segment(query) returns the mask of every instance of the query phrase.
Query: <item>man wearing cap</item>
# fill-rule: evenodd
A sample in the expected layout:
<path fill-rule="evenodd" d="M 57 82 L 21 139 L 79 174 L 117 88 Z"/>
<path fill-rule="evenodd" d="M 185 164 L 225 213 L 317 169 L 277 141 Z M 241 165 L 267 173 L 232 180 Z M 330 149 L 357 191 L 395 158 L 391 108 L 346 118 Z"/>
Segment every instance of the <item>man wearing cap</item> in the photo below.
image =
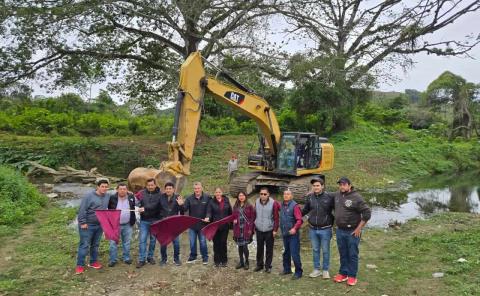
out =
<path fill-rule="evenodd" d="M 324 192 L 324 179 L 319 176 L 311 180 L 312 190 L 305 198 L 305 204 L 302 210 L 302 215 L 308 215 L 309 233 L 312 247 L 314 271 L 308 276 L 313 277 L 317 277 L 322 275 L 323 279 L 329 279 L 330 243 L 332 236 L 332 228 L 334 219 L 333 214 L 334 202 L 333 195 Z M 320 271 L 320 249 L 321 249 L 323 257 L 322 271 Z"/>
<path fill-rule="evenodd" d="M 361 195 L 355 191 L 349 179 L 345 177 L 341 177 L 338 181 L 339 186 L 339 190 L 334 196 L 335 217 L 337 245 L 340 257 L 340 266 L 339 273 L 334 277 L 334 281 L 338 283 L 346 281 L 348 286 L 354 286 L 357 282 L 357 278 L 359 254 L 359 246 L 362 229 L 371 217 L 371 211 Z"/>

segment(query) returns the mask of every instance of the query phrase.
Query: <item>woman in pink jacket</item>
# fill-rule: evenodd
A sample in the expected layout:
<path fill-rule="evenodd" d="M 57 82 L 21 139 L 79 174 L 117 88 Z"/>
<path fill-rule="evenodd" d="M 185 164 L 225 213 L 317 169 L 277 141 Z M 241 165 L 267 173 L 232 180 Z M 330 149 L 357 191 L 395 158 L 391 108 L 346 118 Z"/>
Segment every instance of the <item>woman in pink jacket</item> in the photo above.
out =
<path fill-rule="evenodd" d="M 234 222 L 233 235 L 234 239 L 237 244 L 240 259 L 239 263 L 236 267 L 236 269 L 244 268 L 245 270 L 249 270 L 249 253 L 248 246 L 252 241 L 253 233 L 254 235 L 255 223 L 254 225 L 256 215 L 254 207 L 247 201 L 247 195 L 243 192 L 239 192 L 237 196 L 237 200 L 234 205 L 233 214 L 235 218 Z"/>

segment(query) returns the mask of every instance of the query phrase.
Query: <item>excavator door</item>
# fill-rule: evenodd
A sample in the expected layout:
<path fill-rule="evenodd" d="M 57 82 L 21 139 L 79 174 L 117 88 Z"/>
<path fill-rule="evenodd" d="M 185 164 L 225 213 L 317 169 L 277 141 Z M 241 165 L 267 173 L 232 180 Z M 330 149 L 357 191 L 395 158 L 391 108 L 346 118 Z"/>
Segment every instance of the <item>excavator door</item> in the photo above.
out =
<path fill-rule="evenodd" d="M 287 132 L 282 134 L 277 157 L 277 167 L 276 172 L 282 174 L 299 176 L 300 175 L 316 173 L 331 169 L 333 166 L 333 147 L 326 138 L 319 137 L 318 135 L 311 133 L 291 132 Z"/>

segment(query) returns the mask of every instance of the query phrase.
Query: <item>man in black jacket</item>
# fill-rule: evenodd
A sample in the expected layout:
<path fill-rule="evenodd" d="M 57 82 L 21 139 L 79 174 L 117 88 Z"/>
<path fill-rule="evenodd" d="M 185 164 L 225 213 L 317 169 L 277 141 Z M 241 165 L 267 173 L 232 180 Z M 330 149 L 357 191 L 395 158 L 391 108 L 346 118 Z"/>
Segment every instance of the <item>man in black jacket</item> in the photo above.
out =
<path fill-rule="evenodd" d="M 145 265 L 145 260 L 151 264 L 155 264 L 154 255 L 156 240 L 154 236 L 150 232 L 150 226 L 161 218 L 162 207 L 160 203 L 161 193 L 160 188 L 156 184 L 155 179 L 149 179 L 146 183 L 146 187 L 142 193 L 142 198 L 139 202 L 139 210 L 141 218 L 140 223 L 139 250 L 139 259 L 137 265 L 137 269 Z M 146 253 L 147 238 L 150 237 L 150 241 L 148 251 L 148 256 Z"/>
<path fill-rule="evenodd" d="M 317 177 L 311 180 L 312 188 L 312 192 L 305 197 L 305 204 L 302 210 L 302 215 L 308 215 L 309 229 L 309 234 L 312 247 L 314 271 L 309 276 L 313 278 L 322 275 L 323 279 L 329 279 L 330 243 L 332 237 L 333 215 L 334 201 L 333 196 L 325 192 L 324 191 L 324 179 Z M 322 273 L 320 270 L 320 248 L 322 251 L 323 258 Z"/>
<path fill-rule="evenodd" d="M 128 192 L 128 189 L 126 184 L 121 183 L 117 185 L 116 193 L 110 196 L 108 205 L 108 209 L 114 209 L 121 210 L 120 219 L 120 235 L 122 243 L 123 253 L 123 260 L 127 265 L 132 263 L 130 256 L 130 248 L 133 225 L 135 224 L 136 220 L 134 209 L 135 209 L 135 199 L 133 195 Z M 118 247 L 116 242 L 111 240 L 110 243 L 109 262 L 108 266 L 113 267 L 117 262 L 117 257 Z"/>
<path fill-rule="evenodd" d="M 208 205 L 211 199 L 209 195 L 203 192 L 202 184 L 199 182 L 195 182 L 193 186 L 194 193 L 187 198 L 184 205 L 184 209 L 189 212 L 189 216 L 199 218 L 203 220 L 203 222 L 199 222 L 189 229 L 190 250 L 190 254 L 187 263 L 195 263 L 197 256 L 197 237 L 200 245 L 200 251 L 202 259 L 204 265 L 208 264 L 208 250 L 205 236 L 201 233 L 201 229 L 210 221 L 206 218 Z"/>
<path fill-rule="evenodd" d="M 163 213 L 161 215 L 161 219 L 171 216 L 184 214 L 183 206 L 184 202 L 182 197 L 175 193 L 175 187 L 173 183 L 167 182 L 164 186 L 164 192 L 161 197 L 160 203 L 161 203 Z M 180 257 L 180 247 L 179 236 L 173 240 L 174 256 L 174 261 L 175 265 L 180 266 L 181 264 Z M 161 245 L 161 258 L 160 265 L 167 265 L 167 246 Z"/>
<path fill-rule="evenodd" d="M 338 180 L 339 190 L 335 195 L 334 199 L 335 203 L 335 220 L 337 228 L 336 231 L 337 244 L 340 257 L 340 268 L 339 273 L 335 276 L 334 281 L 339 283 L 346 281 L 348 286 L 354 286 L 357 282 L 358 262 L 359 246 L 361 234 L 363 228 L 371 216 L 371 211 L 361 195 L 355 191 L 348 178 L 343 177 Z"/>

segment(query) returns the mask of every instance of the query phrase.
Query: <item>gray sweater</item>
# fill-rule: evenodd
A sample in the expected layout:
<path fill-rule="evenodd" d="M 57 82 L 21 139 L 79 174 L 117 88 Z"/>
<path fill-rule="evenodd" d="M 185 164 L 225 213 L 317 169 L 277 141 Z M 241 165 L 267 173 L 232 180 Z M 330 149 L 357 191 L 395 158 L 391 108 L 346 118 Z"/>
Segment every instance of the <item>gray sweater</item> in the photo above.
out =
<path fill-rule="evenodd" d="M 79 210 L 78 215 L 78 225 L 87 224 L 100 224 L 95 214 L 95 210 L 107 209 L 109 200 L 109 195 L 108 193 L 103 196 L 97 195 L 95 189 L 91 192 L 86 194 L 82 199 Z"/>

